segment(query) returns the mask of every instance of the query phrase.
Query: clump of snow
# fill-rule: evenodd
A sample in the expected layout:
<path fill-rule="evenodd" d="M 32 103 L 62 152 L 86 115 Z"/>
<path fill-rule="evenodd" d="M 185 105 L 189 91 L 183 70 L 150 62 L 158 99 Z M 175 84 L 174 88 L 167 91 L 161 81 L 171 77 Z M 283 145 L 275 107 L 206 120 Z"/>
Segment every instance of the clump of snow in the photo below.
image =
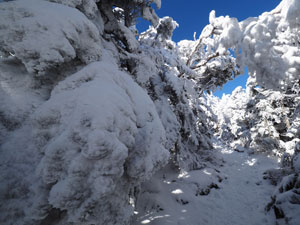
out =
<path fill-rule="evenodd" d="M 80 9 L 88 18 L 93 19 L 94 19 L 97 13 L 98 9 L 96 3 L 100 1 L 98 0 L 49 0 L 47 1 L 63 4 L 70 7 Z"/>
<path fill-rule="evenodd" d="M 216 15 L 214 14 L 216 14 L 215 10 L 212 10 L 209 15 L 209 24 L 214 25 L 216 17 Z"/>
<path fill-rule="evenodd" d="M 177 27 L 179 26 L 176 21 L 175 21 L 170 17 L 165 17 L 160 19 L 158 24 L 156 28 L 157 30 L 157 34 L 161 36 L 163 40 L 166 40 L 171 39 L 173 32 L 176 28 Z"/>
<path fill-rule="evenodd" d="M 185 65 L 181 67 L 180 76 L 187 74 L 184 76 L 196 81 L 199 89 L 203 91 L 208 90 L 214 90 L 218 87 L 222 87 L 227 81 L 239 74 L 239 69 L 236 64 L 236 60 L 232 56 L 228 50 L 232 43 L 236 38 L 234 39 L 238 32 L 231 31 L 237 27 L 231 26 L 231 21 L 236 20 L 229 17 L 214 18 L 214 12 L 212 12 L 210 18 L 213 24 L 210 24 L 205 27 L 197 40 L 191 41 L 183 40 L 178 43 L 178 54 L 185 63 Z M 228 36 L 228 32 L 222 31 L 228 29 L 236 35 Z"/>
<path fill-rule="evenodd" d="M 274 13 L 279 12 L 280 12 L 283 18 L 289 25 L 289 26 L 293 28 L 294 27 L 300 26 L 300 1 L 298 0 L 283 0 L 278 6 L 278 7 L 273 10 Z"/>
<path fill-rule="evenodd" d="M 293 84 L 298 78 L 298 70 L 299 64 L 298 59 L 300 55 L 299 47 L 295 46 L 294 39 L 295 31 L 285 28 L 279 27 L 280 16 L 276 14 L 266 13 L 259 17 L 256 22 L 252 22 L 245 28 L 243 41 L 242 52 L 245 61 L 244 62 L 248 67 L 251 76 L 255 76 L 258 84 L 264 87 L 279 90 L 285 90 Z"/>
<path fill-rule="evenodd" d="M 300 217 L 299 215 L 300 203 L 300 199 L 299 195 L 300 187 L 300 154 L 299 141 L 295 146 L 294 154 L 291 156 L 287 154 L 287 161 L 289 164 L 277 171 L 274 172 L 275 176 L 279 174 L 281 179 L 273 194 L 271 202 L 266 207 L 267 211 L 273 210 L 276 218 L 278 222 L 282 222 L 282 224 L 286 224 L 297 225 L 299 222 Z"/>
<path fill-rule="evenodd" d="M 85 64 L 99 60 L 101 55 L 101 44 L 99 36 L 99 31 L 95 25 L 85 17 L 82 13 L 75 9 L 56 3 L 52 3 L 45 1 L 30 0 L 26 1 L 14 1 L 0 4 L 0 51 L 13 55 L 22 62 L 30 73 L 44 74 L 48 70 L 68 62 L 77 58 Z"/>
<path fill-rule="evenodd" d="M 156 5 L 159 10 L 161 7 L 161 0 L 153 0 L 153 1 Z"/>
<path fill-rule="evenodd" d="M 235 18 L 230 18 L 229 16 L 223 17 L 225 16 L 215 17 L 215 13 L 213 10 L 210 14 L 210 18 L 211 24 L 214 28 L 216 33 L 220 32 L 222 34 L 216 38 L 216 42 L 220 44 L 219 45 L 217 51 L 223 54 L 227 51 L 227 49 L 239 42 L 242 37 L 242 33 L 237 19 Z"/>
<path fill-rule="evenodd" d="M 263 87 L 282 91 L 287 89 L 292 86 L 299 78 L 300 53 L 298 32 L 300 24 L 299 20 L 300 4 L 298 0 L 288 1 L 282 1 L 280 5 L 273 11 L 264 13 L 257 18 L 249 18 L 239 23 L 235 18 L 223 17 L 215 17 L 214 11 L 211 15 L 210 21 L 215 28 L 216 32 L 220 34 L 219 38 L 215 39 L 219 46 L 218 51 L 223 53 L 229 48 L 236 52 L 237 62 L 241 68 L 248 66 L 250 76 L 255 77 L 259 85 Z"/>
<path fill-rule="evenodd" d="M 300 216 L 299 218 L 300 200 L 298 192 L 300 188 L 300 180 L 299 173 L 294 173 L 283 178 L 272 198 L 272 200 L 266 209 L 270 210 L 272 208 L 276 217 L 277 221 L 283 224 L 297 225 L 299 222 Z"/>
<path fill-rule="evenodd" d="M 10 206 L 11 210 L 1 215 L 2 224 L 17 218 L 7 216 L 14 214 L 19 206 L 13 205 L 18 199 L 22 205 L 19 213 L 25 216 L 25 221 L 36 221 L 47 220 L 49 212 L 55 208 L 61 213 L 66 212 L 62 221 L 84 224 L 115 224 L 119 221 L 124 221 L 127 225 L 133 208 L 129 203 L 132 189 L 142 181 L 148 178 L 163 165 L 167 162 L 169 155 L 168 151 L 164 148 L 165 132 L 157 114 L 154 105 L 144 91 L 134 83 L 128 75 L 118 70 L 116 65 L 107 60 L 91 64 L 58 84 L 52 92 L 50 99 L 35 111 L 29 124 L 31 131 L 27 135 L 22 128 L 18 136 L 23 135 L 29 143 L 20 153 L 19 143 L 15 145 L 13 137 L 1 147 L 1 173 L 5 178 L 7 174 L 12 174 L 8 181 L 25 186 L 27 190 L 27 200 L 20 201 L 21 196 L 11 197 L 16 189 L 10 187 L 7 182 L 1 191 L 1 202 Z M 32 161 L 23 171 L 10 173 L 21 154 L 24 158 L 23 162 Z M 32 159 L 28 159 L 32 154 L 36 155 Z M 26 140 L 19 140 L 20 144 Z M 24 220 L 22 215 L 19 220 Z M 25 174 L 29 175 L 25 180 Z"/>
<path fill-rule="evenodd" d="M 22 124 L 38 106 L 42 104 L 45 99 L 46 99 L 48 94 L 47 87 L 37 87 L 36 83 L 31 74 L 29 74 L 23 64 L 16 60 L 15 58 L 11 57 L 12 58 L 4 59 L 0 58 L 0 106 L 0 145 L 5 141 L 6 137 L 9 133 L 14 131 L 22 125 Z"/>

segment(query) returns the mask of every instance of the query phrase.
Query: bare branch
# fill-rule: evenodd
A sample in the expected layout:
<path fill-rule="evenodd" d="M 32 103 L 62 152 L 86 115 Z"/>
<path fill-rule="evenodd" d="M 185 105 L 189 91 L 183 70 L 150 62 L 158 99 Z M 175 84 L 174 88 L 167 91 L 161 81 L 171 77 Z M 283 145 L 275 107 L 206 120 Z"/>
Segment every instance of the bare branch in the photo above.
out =
<path fill-rule="evenodd" d="M 207 32 L 207 29 L 211 27 L 207 26 L 206 29 L 204 29 L 200 36 L 198 40 L 198 42 L 196 46 L 189 57 L 188 58 L 186 65 L 189 67 L 192 61 L 193 57 L 199 50 L 201 48 L 203 39 L 208 37 L 214 34 L 214 32 L 216 28 L 211 26 L 212 27 L 211 31 Z M 207 64 L 210 60 L 220 55 L 218 54 L 220 53 L 216 53 L 216 54 L 208 58 L 206 62 L 202 65 L 198 65 L 197 67 L 191 67 L 192 70 Z M 178 75 L 179 78 L 183 76 L 186 73 L 182 72 Z"/>
<path fill-rule="evenodd" d="M 207 65 L 205 64 L 209 63 L 209 61 L 219 56 L 220 56 L 219 52 L 216 52 L 216 53 L 208 57 L 206 61 L 203 63 L 202 64 L 191 67 L 192 70 L 197 69 L 201 67 Z"/>
<path fill-rule="evenodd" d="M 213 28 L 209 34 L 203 35 L 205 32 L 203 32 L 200 36 L 197 44 L 195 48 L 189 57 L 187 61 L 186 65 L 189 66 L 195 53 L 200 49 L 202 42 L 203 39 L 208 37 L 212 35 L 214 33 L 215 27 L 213 27 Z"/>

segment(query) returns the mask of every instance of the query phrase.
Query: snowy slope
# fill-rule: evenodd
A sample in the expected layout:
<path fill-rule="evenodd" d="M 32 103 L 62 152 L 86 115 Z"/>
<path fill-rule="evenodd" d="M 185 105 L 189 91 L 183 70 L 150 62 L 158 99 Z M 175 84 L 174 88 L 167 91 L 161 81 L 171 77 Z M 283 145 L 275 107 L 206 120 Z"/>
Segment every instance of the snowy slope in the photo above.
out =
<path fill-rule="evenodd" d="M 141 194 L 140 203 L 137 208 L 135 225 L 141 224 L 164 225 L 168 224 L 177 225 L 200 225 L 204 224 L 215 225 L 268 225 L 275 224 L 275 217 L 271 214 L 266 214 L 264 209 L 270 201 L 270 197 L 273 192 L 275 187 L 270 185 L 268 181 L 263 179 L 263 173 L 268 169 L 278 167 L 276 160 L 265 156 L 255 155 L 250 156 L 246 153 L 241 153 L 228 149 L 223 146 L 217 146 L 220 155 L 225 160 L 224 166 L 217 169 L 213 169 L 207 168 L 180 174 L 178 174 L 167 169 L 163 172 L 158 174 L 147 184 L 147 188 L 145 192 Z"/>

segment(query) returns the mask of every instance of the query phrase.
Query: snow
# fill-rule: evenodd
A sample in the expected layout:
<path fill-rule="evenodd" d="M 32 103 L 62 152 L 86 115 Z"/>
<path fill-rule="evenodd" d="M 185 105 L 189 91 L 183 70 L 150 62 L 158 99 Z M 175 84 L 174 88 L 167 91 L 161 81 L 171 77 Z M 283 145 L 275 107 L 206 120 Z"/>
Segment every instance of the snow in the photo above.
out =
<path fill-rule="evenodd" d="M 32 222 L 46 218 L 45 212 L 54 208 L 68 211 L 64 221 L 83 224 L 98 223 L 105 223 L 105 221 L 128 221 L 132 207 L 128 202 L 128 193 L 131 188 L 148 178 L 163 165 L 167 162 L 169 155 L 168 151 L 164 148 L 165 132 L 157 114 L 154 105 L 146 94 L 127 74 L 120 72 L 109 56 L 106 60 L 90 64 L 58 84 L 51 93 L 50 99 L 40 106 L 30 117 L 26 126 L 19 130 L 1 146 L 1 177 L 11 174 L 1 192 L 1 201 L 11 209 L 1 215 L 0 220 L 6 222 L 13 220 L 18 225 L 22 220 Z M 18 187 L 10 188 L 8 184 L 15 182 L 24 186 L 27 193 L 26 200 L 19 205 L 15 205 L 14 199 L 5 197 L 15 192 Z M 26 164 L 22 171 L 16 172 L 12 164 L 20 166 Z M 19 218 L 8 216 L 17 213 L 26 215 Z M 115 214 L 115 209 L 121 206 L 122 210 Z M 14 138 L 18 138 L 23 137 L 16 142 Z M 20 152 L 20 145 L 24 146 Z"/>
<path fill-rule="evenodd" d="M 62 64 L 69 62 L 77 57 L 85 64 L 99 60 L 101 55 L 101 44 L 97 27 L 80 12 L 78 10 L 60 4 L 52 3 L 46 1 L 34 0 L 28 0 L 24 1 L 13 1 L 0 4 L 0 52 L 7 54 L 12 54 L 22 62 L 30 73 L 36 72 L 42 76 L 45 72 Z"/>
<path fill-rule="evenodd" d="M 153 1 L 156 5 L 159 10 L 161 7 L 161 0 L 153 0 Z"/>
<path fill-rule="evenodd" d="M 45 99 L 47 99 L 48 91 L 45 87 L 41 88 L 37 87 L 36 83 L 32 77 L 32 75 L 28 73 L 23 65 L 12 57 L 8 59 L 0 59 L 0 103 L 1 107 L 0 112 L 0 145 L 2 144 L 9 133 L 20 127 L 23 122 L 38 106 L 42 104 Z"/>
<path fill-rule="evenodd" d="M 97 13 L 97 7 L 96 3 L 100 1 L 98 0 L 48 0 L 48 1 L 57 3 L 61 4 L 74 8 L 80 8 L 85 15 L 90 19 L 94 19 L 96 17 Z M 97 19 L 99 19 L 98 17 Z"/>
<path fill-rule="evenodd" d="M 256 225 L 288 222 L 292 225 L 298 225 L 299 193 L 300 148 L 299 85 L 296 81 L 299 77 L 299 0 L 283 1 L 275 10 L 241 22 L 228 16 L 217 17 L 214 10 L 209 15 L 210 24 L 206 26 L 198 39 L 193 41 L 184 40 L 177 44 L 172 41 L 172 32 L 179 25 L 170 17 L 158 18 L 152 6 L 154 2 L 160 8 L 161 0 L 100 1 L 96 0 L 20 0 L 0 3 L 0 184 L 0 224 L 36 224 L 124 225 L 133 224 L 207 224 L 211 225 L 236 224 Z M 246 91 L 239 87 L 230 95 L 224 96 L 221 100 L 210 96 L 201 96 L 203 92 L 219 87 L 239 74 L 239 68 L 249 66 L 250 76 Z M 137 38 L 134 27 L 137 14 L 151 21 L 153 25 Z M 278 158 L 282 155 L 282 160 L 279 169 Z M 279 186 L 271 186 L 272 181 Z"/>
<path fill-rule="evenodd" d="M 209 23 L 212 25 L 214 25 L 216 17 L 216 15 L 214 14 L 216 14 L 215 10 L 212 10 L 209 15 Z"/>
<path fill-rule="evenodd" d="M 246 225 L 275 224 L 275 219 L 272 214 L 267 214 L 264 209 L 271 199 L 274 188 L 269 182 L 263 179 L 263 173 L 268 169 L 278 167 L 277 160 L 265 156 L 255 155 L 250 156 L 246 153 L 240 153 L 221 145 L 217 146 L 218 152 L 225 162 L 222 167 L 217 169 L 213 168 L 207 168 L 179 174 L 168 168 L 157 174 L 144 186 L 146 187 L 139 200 L 138 207 L 135 213 L 136 221 L 134 225 L 142 224 L 163 225 L 169 224 L 186 225 L 206 224 L 213 225 L 223 225 L 242 224 Z"/>
<path fill-rule="evenodd" d="M 299 173 L 295 173 L 284 177 L 283 178 L 279 185 L 277 190 L 274 194 L 273 199 L 274 203 L 275 203 L 273 207 L 277 209 L 277 213 L 275 213 L 279 223 L 282 224 L 298 225 L 299 223 L 300 216 L 299 215 L 300 206 L 299 205 L 299 196 L 298 192 L 300 183 Z M 284 214 L 284 219 L 283 216 L 280 214 Z"/>
<path fill-rule="evenodd" d="M 300 53 L 298 32 L 300 24 L 299 20 L 300 10 L 300 5 L 299 0 L 285 0 L 280 3 L 278 7 L 272 11 L 264 13 L 256 18 L 249 18 L 239 23 L 236 18 L 231 18 L 227 16 L 215 17 L 215 12 L 213 11 L 210 16 L 211 25 L 215 28 L 215 43 L 218 47 L 217 52 L 223 54 L 229 49 L 235 52 L 238 66 L 243 70 L 244 66 L 248 66 L 250 76 L 255 77 L 260 86 L 276 90 L 285 90 L 293 86 L 294 82 L 299 79 L 299 59 Z"/>
<path fill-rule="evenodd" d="M 298 0 L 284 0 L 272 11 L 273 13 L 280 12 L 286 23 L 287 21 L 291 27 L 296 27 L 300 25 L 300 1 Z"/>

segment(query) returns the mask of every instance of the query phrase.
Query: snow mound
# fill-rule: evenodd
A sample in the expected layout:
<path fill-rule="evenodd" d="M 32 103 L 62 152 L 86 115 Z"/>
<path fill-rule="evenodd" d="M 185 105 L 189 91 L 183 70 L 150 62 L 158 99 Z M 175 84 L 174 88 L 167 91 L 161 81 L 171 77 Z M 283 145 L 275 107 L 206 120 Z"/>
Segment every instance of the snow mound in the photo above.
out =
<path fill-rule="evenodd" d="M 101 47 L 99 31 L 95 25 L 85 17 L 82 13 L 75 9 L 60 4 L 52 3 L 46 1 L 30 0 L 25 1 L 14 1 L 0 4 L 0 53 L 13 55 L 21 61 L 25 65 L 27 70 L 31 73 L 37 73 L 41 75 L 50 69 L 77 58 L 82 62 L 86 64 L 99 60 L 101 53 Z"/>
<path fill-rule="evenodd" d="M 146 179 L 167 162 L 169 154 L 163 145 L 165 141 L 165 132 L 157 114 L 153 103 L 143 90 L 135 84 L 131 78 L 125 73 L 118 71 L 117 66 L 108 61 L 104 61 L 90 64 L 80 71 L 58 84 L 52 92 L 51 98 L 36 110 L 29 125 L 19 131 L 19 136 L 27 136 L 17 142 L 18 134 L 14 135 L 1 147 L 1 175 L 6 181 L 0 191 L 0 198 L 2 203 L 1 212 L 5 212 L 0 218 L 1 223 L 6 224 L 12 221 L 17 224 L 14 214 L 21 215 L 19 219 L 26 222 L 37 223 L 37 221 L 54 221 L 51 217 L 56 212 L 61 219 L 60 223 L 65 225 L 68 221 L 77 224 L 128 224 L 133 208 L 129 203 L 134 197 L 133 189 Z M 24 187 L 25 196 L 20 194 L 14 195 L 19 186 Z M 11 210 L 3 210 L 3 204 Z M 11 188 L 12 183 L 16 184 Z"/>

